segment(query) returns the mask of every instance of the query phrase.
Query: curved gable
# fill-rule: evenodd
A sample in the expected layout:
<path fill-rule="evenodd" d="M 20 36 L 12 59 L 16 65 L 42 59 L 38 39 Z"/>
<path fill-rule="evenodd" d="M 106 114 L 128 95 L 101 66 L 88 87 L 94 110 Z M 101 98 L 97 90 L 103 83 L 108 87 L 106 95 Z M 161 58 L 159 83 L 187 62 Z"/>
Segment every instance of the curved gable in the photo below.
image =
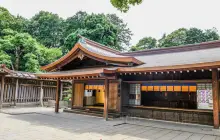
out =
<path fill-rule="evenodd" d="M 143 64 L 142 62 L 133 57 L 129 56 L 125 56 L 119 55 L 115 53 L 112 51 L 108 51 L 108 49 L 106 49 L 106 50 L 96 46 L 98 44 L 94 45 L 94 41 L 93 44 L 89 42 L 89 43 L 83 41 L 79 41 L 81 42 L 76 43 L 72 50 L 70 51 L 65 55 L 56 61 L 52 63 L 45 66 L 42 66 L 41 69 L 47 71 L 53 71 L 59 69 L 64 66 L 69 64 L 72 61 L 79 58 L 81 60 L 83 60 L 85 56 L 89 58 L 93 59 L 97 61 L 103 62 L 107 64 L 112 64 L 116 66 L 123 66 L 136 65 Z"/>

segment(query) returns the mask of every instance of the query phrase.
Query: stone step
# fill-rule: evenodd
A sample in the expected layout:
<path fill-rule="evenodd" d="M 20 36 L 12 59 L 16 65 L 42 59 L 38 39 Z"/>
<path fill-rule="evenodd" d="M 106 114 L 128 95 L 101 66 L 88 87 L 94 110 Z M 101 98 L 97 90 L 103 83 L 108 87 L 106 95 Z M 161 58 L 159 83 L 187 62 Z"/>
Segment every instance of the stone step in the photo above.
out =
<path fill-rule="evenodd" d="M 64 109 L 63 112 L 74 113 L 78 114 L 89 115 L 94 116 L 103 117 L 103 111 L 98 111 L 88 110 L 74 109 Z M 108 117 L 111 118 L 116 118 L 120 117 L 120 114 L 118 113 L 108 113 Z"/>
<path fill-rule="evenodd" d="M 93 107 L 95 108 L 90 107 L 92 108 L 86 107 L 73 107 L 73 109 L 86 110 L 96 111 L 103 112 L 104 109 L 102 108 L 97 108 Z M 110 113 L 119 113 L 117 111 L 110 109 L 107 111 Z"/>

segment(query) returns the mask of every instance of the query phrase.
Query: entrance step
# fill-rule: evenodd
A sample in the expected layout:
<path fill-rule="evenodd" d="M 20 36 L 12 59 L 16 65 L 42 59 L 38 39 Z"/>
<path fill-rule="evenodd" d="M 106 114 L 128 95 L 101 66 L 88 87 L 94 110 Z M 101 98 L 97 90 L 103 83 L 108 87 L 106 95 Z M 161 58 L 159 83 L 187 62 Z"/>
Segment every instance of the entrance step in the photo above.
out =
<path fill-rule="evenodd" d="M 94 111 L 94 109 L 84 108 L 79 109 L 75 108 L 73 109 L 64 109 L 63 112 L 73 113 L 87 115 L 95 116 L 99 117 L 103 117 L 103 110 L 99 110 L 95 109 Z M 120 114 L 119 113 L 115 113 L 109 112 L 108 115 L 109 118 L 116 118 L 120 117 Z"/>

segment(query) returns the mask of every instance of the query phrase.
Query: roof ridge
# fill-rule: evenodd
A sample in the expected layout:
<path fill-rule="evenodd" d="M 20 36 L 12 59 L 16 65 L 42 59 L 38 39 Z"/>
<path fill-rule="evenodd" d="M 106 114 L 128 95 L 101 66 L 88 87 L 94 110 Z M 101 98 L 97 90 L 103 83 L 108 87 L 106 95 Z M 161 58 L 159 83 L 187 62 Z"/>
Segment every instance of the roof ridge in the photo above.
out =
<path fill-rule="evenodd" d="M 161 48 L 147 49 L 138 51 L 130 52 L 123 52 L 119 54 L 122 55 L 127 56 L 136 55 L 140 55 L 153 54 L 157 54 L 166 53 L 170 52 L 170 50 L 177 52 L 184 51 L 189 51 L 198 50 L 207 49 L 216 48 L 220 47 L 220 40 L 214 40 L 216 41 L 200 42 L 202 43 L 189 44 L 177 46 L 173 46 L 169 47 Z M 209 45 L 213 45 L 209 47 L 206 46 Z M 215 45 L 218 44 L 217 46 Z"/>
<path fill-rule="evenodd" d="M 90 44 L 91 45 L 95 45 L 95 47 L 97 47 L 101 49 L 103 49 L 107 51 L 109 51 L 116 54 L 122 53 L 121 52 L 115 49 L 109 47 L 103 44 L 97 42 L 89 39 L 83 36 L 79 35 L 78 34 L 79 37 L 85 39 L 86 43 Z"/>

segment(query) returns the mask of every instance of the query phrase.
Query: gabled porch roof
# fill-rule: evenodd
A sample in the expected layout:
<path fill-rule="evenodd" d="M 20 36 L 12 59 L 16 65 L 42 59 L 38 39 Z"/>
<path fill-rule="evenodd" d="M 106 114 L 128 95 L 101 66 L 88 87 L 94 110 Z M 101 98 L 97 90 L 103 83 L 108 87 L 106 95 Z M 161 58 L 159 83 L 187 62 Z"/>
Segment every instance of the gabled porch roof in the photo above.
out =
<path fill-rule="evenodd" d="M 90 40 L 83 37 L 81 37 L 78 43 L 75 44 L 71 51 L 70 51 L 65 55 L 56 61 L 52 63 L 45 66 L 41 67 L 42 70 L 49 71 L 55 71 L 66 65 L 72 61 L 77 58 L 80 58 L 81 60 L 86 56 L 95 60 L 107 63 L 113 64 L 116 66 L 127 66 L 130 64 L 139 65 L 144 63 L 141 61 L 131 56 L 124 56 L 119 54 L 120 52 L 107 47 L 95 42 Z"/>
<path fill-rule="evenodd" d="M 36 76 L 42 79 L 79 79 L 77 80 L 82 79 L 101 79 L 103 78 L 105 74 L 110 74 L 114 73 L 116 69 L 117 68 L 109 68 L 109 70 L 106 66 L 106 68 L 93 68 L 79 69 L 66 71 L 52 72 L 44 73 L 40 74 L 36 74 Z M 112 76 L 108 77 L 111 78 L 111 77 Z M 112 73 L 111 72 L 112 70 Z"/>

